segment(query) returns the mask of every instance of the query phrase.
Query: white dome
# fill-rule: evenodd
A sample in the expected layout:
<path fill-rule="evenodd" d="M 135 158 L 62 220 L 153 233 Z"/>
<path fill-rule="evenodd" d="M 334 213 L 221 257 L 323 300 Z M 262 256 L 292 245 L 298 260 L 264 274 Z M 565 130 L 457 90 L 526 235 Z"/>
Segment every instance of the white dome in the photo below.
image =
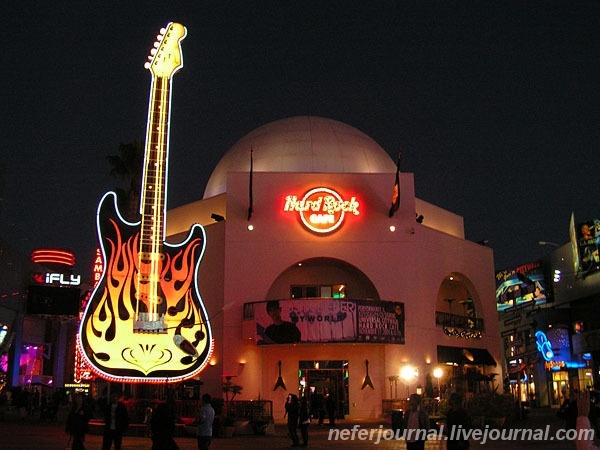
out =
<path fill-rule="evenodd" d="M 323 173 L 395 173 L 396 165 L 390 156 L 371 138 L 357 129 L 335 120 L 309 116 L 298 116 L 269 123 L 254 130 L 235 143 L 219 162 L 209 178 L 204 195 L 205 199 L 226 192 L 227 172 L 248 172 L 250 167 L 250 149 L 253 148 L 253 172 L 300 172 Z"/>

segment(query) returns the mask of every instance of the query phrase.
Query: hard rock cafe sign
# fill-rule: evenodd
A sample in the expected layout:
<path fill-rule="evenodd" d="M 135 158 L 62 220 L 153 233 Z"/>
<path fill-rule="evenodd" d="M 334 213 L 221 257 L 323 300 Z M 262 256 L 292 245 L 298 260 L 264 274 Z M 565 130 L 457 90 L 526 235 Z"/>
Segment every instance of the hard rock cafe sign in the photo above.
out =
<path fill-rule="evenodd" d="M 330 233 L 336 230 L 343 224 L 346 213 L 357 216 L 360 214 L 359 209 L 360 204 L 354 196 L 349 199 L 345 199 L 337 192 L 331 189 L 323 187 L 319 187 L 310 190 L 303 195 L 300 199 L 295 195 L 286 195 L 283 211 L 298 214 L 301 221 L 306 228 L 315 233 L 324 234 Z"/>

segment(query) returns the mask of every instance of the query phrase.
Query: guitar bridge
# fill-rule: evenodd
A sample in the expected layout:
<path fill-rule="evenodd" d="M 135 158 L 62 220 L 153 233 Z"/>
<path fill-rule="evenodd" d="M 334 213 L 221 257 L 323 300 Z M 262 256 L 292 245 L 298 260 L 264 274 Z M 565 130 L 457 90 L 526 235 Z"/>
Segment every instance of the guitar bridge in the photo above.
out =
<path fill-rule="evenodd" d="M 167 328 L 164 321 L 164 315 L 160 315 L 160 316 L 156 313 L 139 313 L 137 320 L 134 321 L 133 329 L 135 333 L 167 333 Z"/>

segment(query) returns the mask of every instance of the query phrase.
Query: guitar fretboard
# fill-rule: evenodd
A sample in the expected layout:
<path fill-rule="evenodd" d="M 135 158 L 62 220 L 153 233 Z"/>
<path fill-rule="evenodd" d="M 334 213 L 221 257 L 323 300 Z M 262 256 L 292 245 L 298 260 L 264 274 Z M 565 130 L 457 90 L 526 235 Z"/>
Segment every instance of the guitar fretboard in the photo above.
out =
<path fill-rule="evenodd" d="M 147 134 L 146 140 L 144 173 L 142 185 L 140 250 L 144 253 L 160 253 L 164 237 L 166 198 L 168 149 L 168 135 L 170 104 L 170 79 L 156 76 L 152 81 Z"/>

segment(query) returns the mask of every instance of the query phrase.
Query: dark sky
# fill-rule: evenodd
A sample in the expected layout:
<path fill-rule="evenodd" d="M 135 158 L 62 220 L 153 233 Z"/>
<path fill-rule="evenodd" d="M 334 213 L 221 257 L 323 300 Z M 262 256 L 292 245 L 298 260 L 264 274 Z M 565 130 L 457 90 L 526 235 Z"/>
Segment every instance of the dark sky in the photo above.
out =
<path fill-rule="evenodd" d="M 201 198 L 210 173 L 231 145 L 252 130 L 268 122 L 296 115 L 317 115 L 341 121 L 366 132 L 394 158 L 403 149 L 402 171 L 415 173 L 416 196 L 464 217 L 468 240 L 489 240 L 499 269 L 537 259 L 552 248 L 538 246 L 539 240 L 567 243 L 571 211 L 581 221 L 599 217 L 600 33 L 599 2 L 436 2 L 346 1 L 246 1 L 92 2 L 5 1 L 1 16 L 3 83 L 0 163 L 4 168 L 4 184 L 0 214 L 0 236 L 27 254 L 39 247 L 60 247 L 75 250 L 80 270 L 89 270 L 95 245 L 95 210 L 101 195 L 120 183 L 110 173 L 106 155 L 117 153 L 119 144 L 144 137 L 150 74 L 143 66 L 159 29 L 171 20 L 183 23 L 189 32 L 182 44 L 185 67 L 174 76 L 168 205 L 169 209 Z"/>

